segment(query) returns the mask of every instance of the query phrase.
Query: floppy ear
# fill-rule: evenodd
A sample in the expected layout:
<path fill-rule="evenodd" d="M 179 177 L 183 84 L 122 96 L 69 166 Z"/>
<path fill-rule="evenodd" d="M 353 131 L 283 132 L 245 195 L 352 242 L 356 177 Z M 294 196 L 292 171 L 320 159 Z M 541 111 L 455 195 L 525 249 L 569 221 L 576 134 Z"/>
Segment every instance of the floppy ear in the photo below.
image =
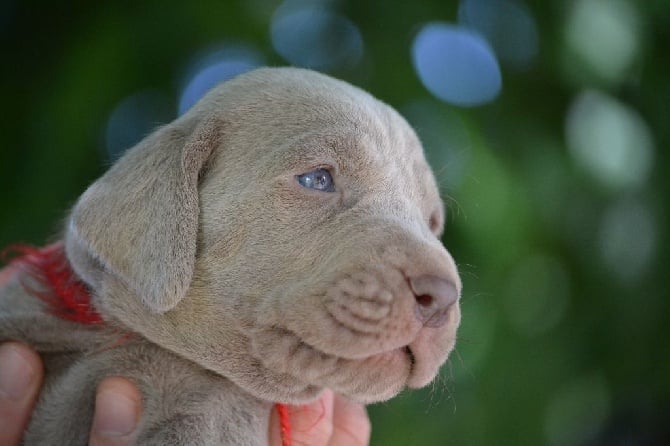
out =
<path fill-rule="evenodd" d="M 159 129 L 131 149 L 82 195 L 72 211 L 66 236 L 67 253 L 77 273 L 95 289 L 110 275 L 114 275 L 135 291 L 147 307 L 154 312 L 161 313 L 172 309 L 184 296 L 190 284 L 195 261 L 199 211 L 198 178 L 211 152 L 221 141 L 221 122 L 216 118 L 211 118 L 195 126 L 181 120 Z"/>

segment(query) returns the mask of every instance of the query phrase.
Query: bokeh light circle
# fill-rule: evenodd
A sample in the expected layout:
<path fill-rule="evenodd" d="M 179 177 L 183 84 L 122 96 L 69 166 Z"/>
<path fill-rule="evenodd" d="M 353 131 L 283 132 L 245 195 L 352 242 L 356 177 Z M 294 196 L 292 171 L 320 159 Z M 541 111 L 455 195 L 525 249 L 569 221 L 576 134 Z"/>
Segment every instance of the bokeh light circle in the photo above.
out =
<path fill-rule="evenodd" d="M 354 67 L 359 63 L 363 55 L 364 47 L 361 33 L 354 23 L 346 17 L 323 6 L 297 3 L 298 2 L 285 2 L 277 10 L 272 20 L 270 32 L 273 46 L 279 55 L 294 65 L 309 68 L 326 71 L 337 69 Z"/>
<path fill-rule="evenodd" d="M 105 130 L 105 145 L 109 159 L 113 161 L 120 157 L 126 150 L 137 143 L 159 125 L 167 122 L 174 118 L 170 103 L 164 95 L 156 90 L 143 90 L 125 98 L 116 105 L 108 118 Z"/>
<path fill-rule="evenodd" d="M 475 106 L 487 103 L 495 99 L 501 90 L 502 84 L 501 72 L 496 57 L 488 43 L 478 34 L 468 29 L 444 23 L 431 23 L 424 26 L 417 35 L 413 43 L 412 50 L 413 63 L 419 78 L 427 89 L 437 97 L 447 102 L 461 106 Z"/>
<path fill-rule="evenodd" d="M 546 333 L 555 327 L 563 318 L 569 302 L 571 291 L 571 279 L 565 266 L 557 259 L 545 254 L 535 254 L 525 258 L 510 272 L 507 285 L 507 293 L 506 306 L 509 323 L 516 332 L 527 337 L 531 337 Z"/>
<path fill-rule="evenodd" d="M 233 77 L 263 65 L 263 59 L 257 52 L 250 48 L 233 45 L 226 45 L 223 49 L 211 50 L 198 57 L 189 70 L 184 87 L 180 96 L 177 112 L 181 115 L 189 109 L 212 88 L 220 83 Z"/>
<path fill-rule="evenodd" d="M 557 390 L 546 409 L 544 427 L 547 444 L 554 446 L 594 444 L 599 432 L 603 427 L 611 411 L 611 391 L 607 381 L 601 372 L 594 372 L 571 379 Z"/>
<path fill-rule="evenodd" d="M 604 185 L 615 190 L 639 187 L 645 184 L 650 174 L 654 158 L 653 138 L 647 125 L 638 113 L 628 106 L 601 92 L 590 90 L 584 92 L 577 97 L 568 112 L 566 124 L 566 136 L 569 149 L 576 163 Z"/>
<path fill-rule="evenodd" d="M 510 0 L 462 0 L 459 7 L 458 15 L 460 24 L 470 27 L 483 35 L 494 49 L 497 55 L 503 62 L 507 62 L 514 67 L 519 68 L 527 67 L 537 54 L 539 37 L 534 17 L 525 5 L 519 2 Z"/>
<path fill-rule="evenodd" d="M 641 22 L 637 8 L 633 2 L 626 0 L 578 0 L 572 3 L 565 29 L 565 46 L 566 54 L 564 60 L 566 71 L 583 82 L 591 75 L 607 85 L 617 84 L 626 79 L 641 49 Z"/>
<path fill-rule="evenodd" d="M 639 200 L 627 197 L 611 205 L 603 215 L 598 237 L 601 259 L 614 278 L 619 281 L 629 282 L 639 279 L 649 268 L 653 261 L 659 239 L 655 215 L 649 207 Z"/>

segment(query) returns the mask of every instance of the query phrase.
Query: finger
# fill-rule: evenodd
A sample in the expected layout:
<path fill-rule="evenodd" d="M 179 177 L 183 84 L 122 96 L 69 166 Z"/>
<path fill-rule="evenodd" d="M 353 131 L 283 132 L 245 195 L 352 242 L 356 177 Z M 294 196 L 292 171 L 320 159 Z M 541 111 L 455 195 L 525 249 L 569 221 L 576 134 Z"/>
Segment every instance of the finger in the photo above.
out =
<path fill-rule="evenodd" d="M 18 343 L 12 342 L 0 346 L 0 444 L 18 445 L 23 432 L 30 418 L 33 406 L 38 394 L 43 376 L 43 370 L 39 356 L 28 347 Z"/>
<path fill-rule="evenodd" d="M 282 436 L 280 428 L 280 419 L 277 408 L 276 406 L 273 406 L 270 416 L 269 425 L 269 446 L 282 446 Z"/>
<path fill-rule="evenodd" d="M 98 387 L 95 404 L 95 410 L 90 437 L 89 446 L 129 446 L 135 444 L 137 428 L 141 413 L 141 395 L 138 389 L 126 379 L 119 377 L 113 377 L 104 379 Z"/>
<path fill-rule="evenodd" d="M 291 445 L 328 446 L 333 430 L 333 392 L 329 390 L 325 390 L 315 402 L 309 404 L 296 406 L 288 406 L 288 412 L 290 427 Z M 270 446 L 282 446 L 282 440 L 279 426 L 280 422 L 276 407 L 272 409 L 270 421 Z"/>
<path fill-rule="evenodd" d="M 43 379 L 43 368 L 39 356 L 31 348 L 15 342 L 10 342 L 0 346 L 0 444 L 4 445 L 15 446 L 19 445 L 20 440 L 28 422 Z"/>
<path fill-rule="evenodd" d="M 366 446 L 370 443 L 371 425 L 365 406 L 347 399 L 339 395 L 334 395 L 333 422 L 333 434 L 328 446 Z"/>

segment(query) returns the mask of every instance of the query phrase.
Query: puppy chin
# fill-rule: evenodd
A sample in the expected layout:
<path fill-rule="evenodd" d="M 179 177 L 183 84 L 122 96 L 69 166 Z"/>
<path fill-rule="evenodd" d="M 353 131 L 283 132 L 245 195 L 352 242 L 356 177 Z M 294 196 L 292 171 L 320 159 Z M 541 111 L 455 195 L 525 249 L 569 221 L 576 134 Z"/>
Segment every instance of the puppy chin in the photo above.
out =
<path fill-rule="evenodd" d="M 349 359 L 322 352 L 303 342 L 298 336 L 284 329 L 272 328 L 258 331 L 251 339 L 252 355 L 264 369 L 267 374 L 277 373 L 294 379 L 304 385 L 331 389 L 353 400 L 364 403 L 369 403 L 387 400 L 398 394 L 406 385 L 412 369 L 412 359 L 403 348 L 383 352 L 359 359 Z"/>

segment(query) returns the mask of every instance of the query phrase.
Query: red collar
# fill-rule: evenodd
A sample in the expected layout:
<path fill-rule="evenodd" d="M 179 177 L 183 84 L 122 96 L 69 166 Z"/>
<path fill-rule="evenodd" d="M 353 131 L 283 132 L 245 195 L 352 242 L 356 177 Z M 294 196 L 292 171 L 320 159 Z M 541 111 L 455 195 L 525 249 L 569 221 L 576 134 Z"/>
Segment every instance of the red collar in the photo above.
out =
<path fill-rule="evenodd" d="M 279 417 L 280 429 L 280 433 L 282 442 L 282 446 L 291 446 L 291 428 L 289 415 L 288 408 L 285 404 L 277 403 L 275 404 Z"/>
<path fill-rule="evenodd" d="M 47 311 L 60 318 L 79 323 L 91 325 L 99 325 L 104 324 L 104 320 L 92 304 L 88 286 L 78 278 L 72 269 L 66 256 L 63 242 L 58 242 L 42 248 L 37 248 L 25 245 L 13 245 L 3 251 L 2 258 L 9 252 L 15 252 L 21 255 L 10 262 L 9 268 L 16 268 L 26 273 L 28 277 L 33 280 L 29 283 L 21 283 L 27 291 L 39 298 L 47 305 Z M 287 405 L 276 403 L 276 407 L 279 417 L 282 446 L 291 446 L 291 429 Z"/>
<path fill-rule="evenodd" d="M 63 242 L 58 242 L 42 248 L 37 248 L 24 245 L 14 245 L 5 250 L 21 254 L 21 256 L 12 260 L 10 266 L 18 269 L 26 274 L 32 280 L 21 282 L 27 291 L 39 298 L 47 305 L 47 311 L 60 318 L 84 324 L 94 325 L 103 324 L 104 320 L 92 305 L 89 290 L 86 284 L 81 281 L 72 270 L 66 257 Z"/>

